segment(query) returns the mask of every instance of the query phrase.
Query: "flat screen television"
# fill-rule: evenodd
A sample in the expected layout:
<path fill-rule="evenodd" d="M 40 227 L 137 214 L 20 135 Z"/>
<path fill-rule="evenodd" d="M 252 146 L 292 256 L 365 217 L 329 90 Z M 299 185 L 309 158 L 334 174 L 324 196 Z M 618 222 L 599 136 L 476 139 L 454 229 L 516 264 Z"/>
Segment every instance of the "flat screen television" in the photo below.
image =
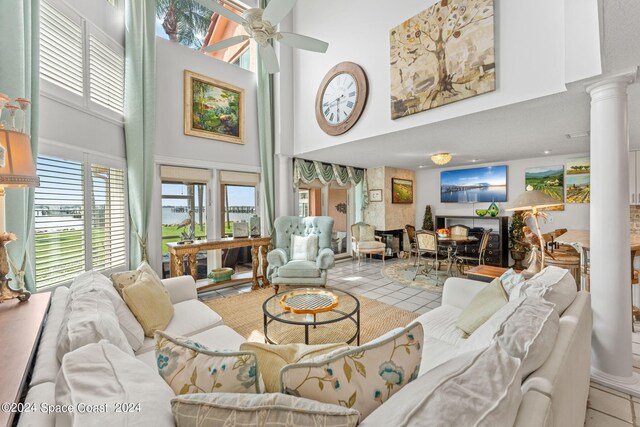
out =
<path fill-rule="evenodd" d="M 441 203 L 460 203 L 507 202 L 507 165 L 495 166 L 476 168 L 442 171 L 440 181 Z"/>

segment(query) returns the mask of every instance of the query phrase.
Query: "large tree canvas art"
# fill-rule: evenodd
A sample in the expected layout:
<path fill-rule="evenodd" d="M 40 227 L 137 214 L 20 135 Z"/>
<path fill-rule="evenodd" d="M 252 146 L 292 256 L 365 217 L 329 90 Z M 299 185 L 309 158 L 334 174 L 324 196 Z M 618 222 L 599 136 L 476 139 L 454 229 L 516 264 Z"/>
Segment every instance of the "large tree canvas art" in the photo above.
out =
<path fill-rule="evenodd" d="M 391 118 L 395 119 L 495 90 L 494 21 L 493 0 L 439 0 L 436 4 L 390 30 L 391 97 Z"/>
<path fill-rule="evenodd" d="M 185 91 L 184 134 L 223 141 L 244 144 L 244 89 L 189 71 L 185 69 Z"/>

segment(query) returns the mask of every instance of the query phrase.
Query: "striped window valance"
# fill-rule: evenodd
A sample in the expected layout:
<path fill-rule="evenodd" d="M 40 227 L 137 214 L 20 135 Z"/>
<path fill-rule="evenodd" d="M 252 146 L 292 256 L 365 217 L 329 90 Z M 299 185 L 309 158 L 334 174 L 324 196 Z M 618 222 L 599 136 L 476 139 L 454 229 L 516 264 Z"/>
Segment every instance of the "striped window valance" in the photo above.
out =
<path fill-rule="evenodd" d="M 363 207 L 368 206 L 368 194 L 366 176 L 366 169 L 357 168 L 349 166 L 325 163 L 317 161 L 312 161 L 296 158 L 294 161 L 294 168 L 293 185 L 297 188 L 301 182 L 306 184 L 310 184 L 317 179 L 324 185 L 328 185 L 335 183 L 340 186 L 346 186 L 350 184 L 357 185 L 363 182 Z"/>

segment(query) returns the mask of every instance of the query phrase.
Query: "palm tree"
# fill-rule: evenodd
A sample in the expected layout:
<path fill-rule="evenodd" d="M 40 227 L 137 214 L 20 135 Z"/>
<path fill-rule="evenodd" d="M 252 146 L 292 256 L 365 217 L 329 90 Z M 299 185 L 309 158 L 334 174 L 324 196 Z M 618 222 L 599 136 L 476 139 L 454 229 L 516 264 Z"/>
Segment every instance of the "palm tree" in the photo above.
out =
<path fill-rule="evenodd" d="M 197 35 L 204 35 L 210 25 L 212 12 L 198 3 L 194 0 L 157 0 L 156 14 L 157 18 L 162 19 L 162 26 L 171 41 L 180 43 L 186 46 L 193 47 L 199 49 L 201 46 L 201 41 Z"/>

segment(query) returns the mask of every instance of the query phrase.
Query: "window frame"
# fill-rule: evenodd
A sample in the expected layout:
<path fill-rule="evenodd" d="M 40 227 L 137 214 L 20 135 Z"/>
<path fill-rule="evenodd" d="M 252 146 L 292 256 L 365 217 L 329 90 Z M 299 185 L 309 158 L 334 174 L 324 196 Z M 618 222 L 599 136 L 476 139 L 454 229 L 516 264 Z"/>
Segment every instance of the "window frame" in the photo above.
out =
<path fill-rule="evenodd" d="M 125 271 L 130 268 L 129 263 L 130 231 L 128 201 L 128 181 L 126 159 L 106 155 L 88 150 L 84 150 L 61 144 L 60 145 L 41 140 L 41 144 L 39 148 L 39 155 L 47 156 L 82 163 L 84 168 L 84 199 L 83 203 L 84 209 L 85 257 L 85 271 L 92 271 L 92 237 L 91 233 L 93 214 L 91 207 L 91 200 L 93 188 L 91 169 L 93 164 L 106 167 L 119 169 L 123 170 L 124 202 L 125 258 L 124 265 L 104 270 L 98 270 L 103 274 L 107 276 L 114 272 Z M 73 280 L 67 281 L 41 287 L 37 287 L 37 291 L 47 291 L 52 290 L 59 286 L 68 286 Z M 32 243 L 33 245 L 33 253 L 35 256 L 35 234 Z M 35 231 L 35 214 L 31 225 Z M 34 270 L 36 265 L 34 256 Z"/>

